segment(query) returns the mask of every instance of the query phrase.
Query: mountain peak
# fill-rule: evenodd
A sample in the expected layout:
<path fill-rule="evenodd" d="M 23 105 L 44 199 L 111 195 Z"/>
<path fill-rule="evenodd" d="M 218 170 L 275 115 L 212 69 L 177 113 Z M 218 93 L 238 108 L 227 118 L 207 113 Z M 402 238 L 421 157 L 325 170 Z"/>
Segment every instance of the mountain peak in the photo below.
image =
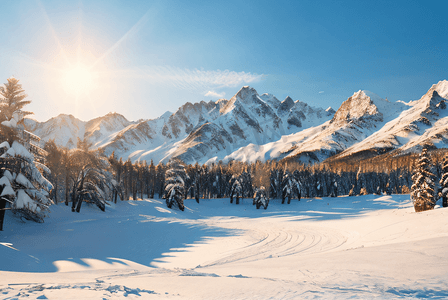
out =
<path fill-rule="evenodd" d="M 253 88 L 249 86 L 243 86 L 228 102 L 227 104 L 220 109 L 221 114 L 225 114 L 231 111 L 232 111 L 235 106 L 235 103 L 239 102 L 239 103 L 247 105 L 252 103 L 254 102 L 254 98 L 259 98 L 257 91 Z"/>
<path fill-rule="evenodd" d="M 428 107 L 433 106 L 437 104 L 443 99 L 448 99 L 448 81 L 446 80 L 442 80 L 444 81 L 440 81 L 436 84 L 432 85 L 430 89 L 418 100 L 414 101 L 410 101 L 411 105 L 418 105 L 416 106 L 422 105 L 426 107 Z"/>
<path fill-rule="evenodd" d="M 441 81 L 440 81 L 436 84 L 432 85 L 428 92 L 429 93 L 433 91 L 437 91 L 438 95 L 446 99 L 448 98 L 448 82 L 447 80 L 443 80 Z"/>
<path fill-rule="evenodd" d="M 171 111 L 167 111 L 159 117 L 156 119 L 166 119 L 170 117 L 173 113 Z"/>
<path fill-rule="evenodd" d="M 294 103 L 294 100 L 289 96 L 288 96 L 281 102 L 284 103 Z"/>
<path fill-rule="evenodd" d="M 369 96 L 362 90 L 354 93 L 354 94 L 341 104 L 340 108 L 336 112 L 331 122 L 348 122 L 351 120 L 355 120 L 360 119 L 366 117 L 377 117 L 382 120 L 382 113 L 379 112 L 377 107 Z M 380 99 L 382 98 L 376 96 Z"/>
<path fill-rule="evenodd" d="M 294 106 L 294 102 L 292 98 L 288 96 L 280 103 L 279 107 L 279 111 L 281 112 L 285 112 L 288 111 Z"/>
<path fill-rule="evenodd" d="M 253 88 L 249 86 L 243 86 L 235 95 L 231 100 L 234 98 L 238 98 L 242 100 L 243 102 L 247 102 L 245 100 L 252 97 L 253 96 L 258 96 L 258 95 L 257 91 Z"/>
<path fill-rule="evenodd" d="M 428 106 L 434 107 L 436 106 L 441 102 L 445 100 L 444 98 L 440 96 L 440 94 L 436 91 L 438 90 L 433 90 L 432 93 L 431 97 L 430 97 Z"/>

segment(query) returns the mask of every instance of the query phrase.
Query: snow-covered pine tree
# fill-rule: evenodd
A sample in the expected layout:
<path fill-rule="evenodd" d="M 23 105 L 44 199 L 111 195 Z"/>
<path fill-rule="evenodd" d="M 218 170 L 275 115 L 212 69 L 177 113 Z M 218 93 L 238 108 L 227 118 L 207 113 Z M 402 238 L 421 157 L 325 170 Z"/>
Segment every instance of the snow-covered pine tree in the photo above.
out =
<path fill-rule="evenodd" d="M 112 201 L 114 193 L 120 195 L 120 198 L 123 198 L 121 184 L 114 179 L 112 173 L 107 170 L 110 169 L 110 164 L 108 158 L 103 156 L 97 151 L 88 150 L 88 148 L 77 148 L 69 151 L 69 155 L 71 163 L 72 175 L 71 181 L 72 185 L 71 193 L 72 207 L 72 211 L 79 213 L 83 202 L 93 203 L 99 207 L 104 212 L 108 200 Z"/>
<path fill-rule="evenodd" d="M 262 186 L 256 190 L 254 197 L 253 204 L 257 206 L 255 207 L 258 209 L 262 206 L 265 208 L 263 209 L 267 209 L 269 203 L 269 199 L 266 190 L 264 186 Z"/>
<path fill-rule="evenodd" d="M 287 203 L 290 204 L 292 198 L 296 195 L 297 195 L 299 202 L 301 197 L 301 192 L 300 185 L 297 181 L 292 175 L 289 171 L 285 171 L 283 176 L 282 187 L 282 204 L 284 204 L 286 198 L 289 198 L 288 199 Z"/>
<path fill-rule="evenodd" d="M 239 177 L 239 181 L 241 185 L 242 189 L 242 195 L 241 193 L 242 198 L 251 198 L 253 195 L 252 177 L 251 173 L 248 170 L 244 170 Z"/>
<path fill-rule="evenodd" d="M 199 163 L 196 163 L 194 171 L 195 172 L 194 183 L 193 182 L 194 190 L 194 196 L 197 203 L 199 203 L 200 193 L 201 188 L 201 184 L 202 178 L 201 180 L 202 174 L 202 167 L 197 164 Z"/>
<path fill-rule="evenodd" d="M 148 197 L 151 199 L 154 198 L 155 187 L 155 183 L 156 171 L 152 158 L 150 163 L 149 170 L 149 183 L 148 185 L 149 189 L 149 193 Z"/>
<path fill-rule="evenodd" d="M 52 184 L 42 175 L 42 172 L 50 173 L 50 170 L 42 163 L 45 152 L 38 145 L 40 138 L 24 130 L 23 123 L 23 118 L 27 115 L 33 114 L 31 112 L 23 111 L 23 107 L 32 101 L 24 100 L 27 96 L 16 78 L 10 77 L 7 81 L 0 89 L 0 168 L 0 230 L 2 229 L 6 202 L 10 203 L 11 210 L 16 214 L 26 219 L 42 223 L 49 206 L 52 202 L 49 197 L 49 193 L 53 188 Z"/>
<path fill-rule="evenodd" d="M 162 163 L 159 163 L 156 167 L 156 175 L 155 186 L 155 190 L 157 190 L 160 199 L 162 199 L 164 197 L 165 191 L 165 167 Z"/>
<path fill-rule="evenodd" d="M 435 205 L 434 194 L 435 185 L 434 182 L 434 175 L 431 171 L 431 165 L 426 148 L 424 148 L 421 153 L 416 167 L 414 171 L 414 175 L 412 177 L 413 184 L 411 188 L 411 198 L 414 204 L 414 208 L 416 212 L 419 212 L 433 209 Z"/>
<path fill-rule="evenodd" d="M 338 195 L 338 175 L 336 174 L 334 175 L 333 175 L 330 182 L 331 182 L 330 187 L 330 197 L 337 197 Z"/>
<path fill-rule="evenodd" d="M 441 187 L 441 192 L 440 194 L 442 198 L 442 206 L 444 207 L 448 207 L 448 153 L 444 156 L 442 166 L 442 174 L 440 182 Z"/>
<path fill-rule="evenodd" d="M 123 170 L 123 164 L 122 159 L 118 160 L 115 155 L 114 150 L 110 156 L 109 156 L 108 160 L 110 167 L 109 167 L 112 177 L 118 188 L 113 191 L 112 199 L 114 203 L 117 203 L 117 199 L 119 195 L 122 201 L 123 199 L 123 179 L 122 181 L 123 174 L 122 176 Z"/>
<path fill-rule="evenodd" d="M 185 167 L 181 160 L 177 158 L 174 158 L 169 161 L 167 165 L 167 169 L 165 175 L 165 195 L 167 206 L 170 209 L 175 203 L 182 212 L 185 209 L 183 201 L 185 196 L 185 182 L 188 175 L 186 174 Z"/>
<path fill-rule="evenodd" d="M 272 169 L 270 175 L 270 190 L 269 188 L 270 194 L 270 198 L 275 199 L 277 199 L 281 197 L 282 192 L 282 186 L 281 186 L 283 174 L 283 170 L 279 169 Z"/>
<path fill-rule="evenodd" d="M 239 200 L 241 196 L 242 198 L 242 187 L 240 183 L 240 179 L 239 176 L 237 176 L 233 175 L 231 180 L 230 199 L 230 203 L 233 203 L 233 199 L 236 198 L 236 204 L 239 204 Z"/>

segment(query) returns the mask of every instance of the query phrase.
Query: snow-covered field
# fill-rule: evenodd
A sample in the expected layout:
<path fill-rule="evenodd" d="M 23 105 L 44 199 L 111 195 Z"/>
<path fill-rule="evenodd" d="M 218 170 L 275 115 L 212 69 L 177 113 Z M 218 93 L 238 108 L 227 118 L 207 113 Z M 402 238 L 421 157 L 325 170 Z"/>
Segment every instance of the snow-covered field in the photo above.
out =
<path fill-rule="evenodd" d="M 103 212 L 94 207 L 84 206 L 79 214 L 73 213 L 64 205 L 53 206 L 51 215 L 44 224 L 22 223 L 7 214 L 4 231 L 0 233 L 0 299 L 165 299 L 270 299 L 311 298 L 448 298 L 448 209 L 438 208 L 432 211 L 415 214 L 408 195 L 369 196 L 305 199 L 282 205 L 279 200 L 272 200 L 267 210 L 256 210 L 250 199 L 245 199 L 241 205 L 230 204 L 228 199 L 203 200 L 198 204 L 192 200 L 186 200 L 186 211 L 167 210 L 162 200 L 129 201 L 119 203 Z"/>

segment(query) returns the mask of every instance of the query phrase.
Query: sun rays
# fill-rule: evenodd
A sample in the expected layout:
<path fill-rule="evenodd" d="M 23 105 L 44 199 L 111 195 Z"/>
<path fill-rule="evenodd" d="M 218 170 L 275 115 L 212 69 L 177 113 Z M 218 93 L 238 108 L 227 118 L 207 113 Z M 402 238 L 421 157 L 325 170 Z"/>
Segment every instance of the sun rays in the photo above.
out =
<path fill-rule="evenodd" d="M 53 24 L 43 3 L 39 0 L 37 2 L 41 15 L 44 19 L 49 33 L 54 42 L 57 49 L 54 56 L 46 61 L 31 56 L 23 53 L 19 53 L 22 61 L 39 69 L 42 70 L 40 76 L 36 77 L 37 81 L 46 81 L 49 88 L 50 95 L 58 106 L 63 106 L 65 111 L 70 113 L 78 114 L 82 106 L 87 106 L 90 111 L 97 115 L 97 108 L 104 104 L 105 98 L 111 94 L 107 89 L 114 85 L 110 79 L 118 74 L 121 74 L 120 70 L 112 69 L 106 66 L 109 62 L 106 63 L 107 58 L 123 44 L 129 36 L 135 35 L 144 25 L 151 15 L 151 9 L 147 10 L 145 14 L 120 38 L 110 47 L 101 53 L 91 50 L 101 48 L 101 45 L 86 44 L 83 34 L 83 12 L 81 4 L 76 17 L 76 22 L 71 29 L 71 34 L 76 37 L 69 39 L 64 36 L 61 41 L 60 35 Z M 95 41 L 100 40 L 97 38 L 93 38 L 89 41 Z"/>
<path fill-rule="evenodd" d="M 72 114 L 83 119 L 91 118 L 106 113 L 110 110 L 119 110 L 125 113 L 137 104 L 145 108 L 140 110 L 142 117 L 156 117 L 146 108 L 157 103 L 156 109 L 171 109 L 167 105 L 177 105 L 178 94 L 201 100 L 205 97 L 215 98 L 225 94 L 224 90 L 261 81 L 263 75 L 243 71 L 223 70 L 207 70 L 200 66 L 178 65 L 176 54 L 171 53 L 169 42 L 165 54 L 164 41 L 158 34 L 160 14 L 166 8 L 158 2 L 137 12 L 131 22 L 124 25 L 108 28 L 109 15 L 103 19 L 97 20 L 91 16 L 99 16 L 97 9 L 104 14 L 103 7 L 84 6 L 82 2 L 59 15 L 60 8 L 47 7 L 44 0 L 36 0 L 39 25 L 35 27 L 41 32 L 38 46 L 33 46 L 33 50 L 18 51 L 17 60 L 27 68 L 34 69 L 30 74 L 30 81 L 41 94 L 33 99 L 43 98 L 50 103 L 41 109 L 47 114 L 63 113 Z M 118 32 L 112 41 L 108 38 Z"/>
<path fill-rule="evenodd" d="M 89 95 L 89 92 L 93 89 L 95 85 L 94 78 L 92 74 L 89 69 L 85 66 L 79 64 L 71 69 L 66 70 L 64 76 L 62 77 L 63 87 L 65 91 L 69 94 L 75 95 L 77 99 L 81 94 Z"/>

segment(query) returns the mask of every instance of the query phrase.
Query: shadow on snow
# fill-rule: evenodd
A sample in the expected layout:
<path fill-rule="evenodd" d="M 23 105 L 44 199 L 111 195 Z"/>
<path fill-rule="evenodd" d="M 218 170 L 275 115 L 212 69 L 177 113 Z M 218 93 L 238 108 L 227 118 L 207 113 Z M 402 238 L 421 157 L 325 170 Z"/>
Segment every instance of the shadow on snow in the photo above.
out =
<path fill-rule="evenodd" d="M 128 260 L 149 267 L 151 262 L 176 248 L 204 241 L 210 237 L 229 235 L 230 231 L 207 227 L 193 220 L 185 218 L 185 213 L 175 210 L 163 211 L 162 201 L 154 200 L 152 201 L 131 201 L 118 203 L 115 209 L 107 208 L 104 213 L 93 207 L 84 206 L 80 213 L 72 213 L 69 207 L 62 204 L 51 207 L 52 212 L 43 224 L 29 222 L 25 224 L 9 214 L 5 224 L 5 229 L 0 234 L 0 270 L 6 271 L 29 272 L 55 272 L 59 270 L 53 263 L 59 261 L 72 262 L 85 267 L 91 266 L 87 262 L 92 259 L 111 264 L 125 264 L 120 259 Z"/>

